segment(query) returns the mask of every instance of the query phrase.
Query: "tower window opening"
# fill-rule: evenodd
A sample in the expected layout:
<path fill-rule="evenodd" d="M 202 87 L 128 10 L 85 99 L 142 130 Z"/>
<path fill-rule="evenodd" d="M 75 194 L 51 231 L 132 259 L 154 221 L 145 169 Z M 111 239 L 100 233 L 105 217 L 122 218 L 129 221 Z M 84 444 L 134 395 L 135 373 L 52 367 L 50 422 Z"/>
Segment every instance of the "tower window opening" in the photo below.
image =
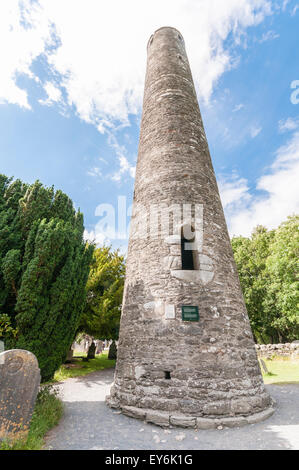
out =
<path fill-rule="evenodd" d="M 170 380 L 171 379 L 171 375 L 170 371 L 164 371 L 165 377 L 165 379 Z"/>
<path fill-rule="evenodd" d="M 181 254 L 182 266 L 182 270 L 195 270 L 197 269 L 196 256 L 196 251 L 190 246 L 194 243 L 195 239 L 195 236 L 191 239 L 186 239 L 183 233 L 183 229 L 182 228 L 181 239 Z"/>

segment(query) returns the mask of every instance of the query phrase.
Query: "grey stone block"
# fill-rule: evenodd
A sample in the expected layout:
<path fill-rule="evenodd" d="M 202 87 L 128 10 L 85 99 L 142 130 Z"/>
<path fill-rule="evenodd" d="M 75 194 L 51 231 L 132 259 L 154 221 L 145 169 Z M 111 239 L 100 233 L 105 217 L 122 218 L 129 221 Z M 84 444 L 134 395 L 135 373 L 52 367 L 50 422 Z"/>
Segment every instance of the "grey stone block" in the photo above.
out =
<path fill-rule="evenodd" d="M 247 419 L 244 417 L 229 417 L 225 418 L 221 418 L 221 425 L 228 427 L 240 427 L 248 424 Z"/>
<path fill-rule="evenodd" d="M 254 424 L 262 421 L 268 418 L 274 413 L 275 409 L 274 407 L 269 407 L 269 408 L 259 413 L 256 413 L 252 415 L 246 417 L 248 424 Z"/>
<path fill-rule="evenodd" d="M 158 411 L 151 410 L 146 412 L 146 421 L 164 427 L 168 427 L 170 423 L 170 417 L 168 413 L 165 413 Z"/>
<path fill-rule="evenodd" d="M 145 419 L 146 415 L 146 410 L 140 408 L 128 406 L 124 406 L 126 407 L 122 407 L 122 412 L 128 416 L 140 419 Z"/>
<path fill-rule="evenodd" d="M 189 417 L 177 415 L 171 415 L 170 418 L 170 424 L 176 426 L 190 428 L 188 427 L 192 428 L 196 427 L 196 418 L 194 417 Z"/>
<path fill-rule="evenodd" d="M 196 420 L 196 424 L 197 428 L 202 429 L 215 429 L 219 424 L 220 426 L 220 420 L 217 420 L 208 418 L 198 417 Z"/>

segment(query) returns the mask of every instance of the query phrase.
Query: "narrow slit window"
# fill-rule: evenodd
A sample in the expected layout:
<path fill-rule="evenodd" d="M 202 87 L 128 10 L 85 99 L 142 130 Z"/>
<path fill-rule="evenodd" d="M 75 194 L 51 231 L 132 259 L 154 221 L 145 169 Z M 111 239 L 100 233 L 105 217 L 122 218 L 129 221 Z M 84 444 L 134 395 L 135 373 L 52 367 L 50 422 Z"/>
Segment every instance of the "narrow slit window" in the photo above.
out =
<path fill-rule="evenodd" d="M 194 242 L 194 236 L 193 239 L 187 239 L 185 238 L 183 233 L 183 229 L 182 228 L 181 239 L 181 254 L 182 266 L 182 270 L 194 270 L 196 269 L 195 262 L 195 253 L 193 249 L 189 246 Z"/>
<path fill-rule="evenodd" d="M 165 379 L 170 380 L 171 379 L 171 375 L 170 371 L 164 371 L 165 377 Z"/>

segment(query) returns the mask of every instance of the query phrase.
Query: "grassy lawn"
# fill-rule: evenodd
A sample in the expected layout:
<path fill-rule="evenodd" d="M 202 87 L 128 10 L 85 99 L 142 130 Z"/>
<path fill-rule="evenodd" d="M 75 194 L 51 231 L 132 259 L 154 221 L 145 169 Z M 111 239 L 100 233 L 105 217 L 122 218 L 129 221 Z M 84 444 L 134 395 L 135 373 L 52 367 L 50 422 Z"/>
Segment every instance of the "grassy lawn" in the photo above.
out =
<path fill-rule="evenodd" d="M 268 370 L 270 374 L 265 374 L 263 371 L 263 376 L 265 384 L 270 384 L 295 383 L 299 384 L 299 359 L 292 359 L 288 357 L 276 357 L 272 359 L 264 359 Z"/>
<path fill-rule="evenodd" d="M 34 412 L 32 418 L 28 435 L 26 439 L 16 441 L 12 443 L 3 440 L 0 444 L 0 450 L 39 450 L 43 448 L 45 434 L 58 423 L 63 413 L 63 405 L 61 401 L 57 396 L 57 393 L 52 385 L 46 385 L 39 393 L 36 402 Z"/>
<path fill-rule="evenodd" d="M 75 363 L 67 364 L 62 365 L 56 372 L 54 376 L 54 382 L 59 382 L 68 378 L 86 375 L 92 372 L 105 369 L 110 368 L 115 366 L 115 360 L 108 360 L 108 351 L 104 351 L 101 355 L 96 355 L 95 359 L 92 359 L 84 363 L 82 359 L 78 359 Z M 79 352 L 75 352 L 73 357 L 80 356 L 86 356 L 86 354 Z"/>
<path fill-rule="evenodd" d="M 264 359 L 270 374 L 263 373 L 264 382 L 267 384 L 278 383 L 299 383 L 299 359 L 292 359 L 288 357 L 275 357 L 272 359 Z M 65 379 L 85 375 L 95 371 L 113 367 L 115 366 L 115 360 L 108 360 L 108 351 L 104 351 L 102 354 L 87 362 L 83 362 L 82 359 L 78 359 L 74 364 L 64 364 L 56 371 L 53 382 L 59 382 Z M 80 356 L 86 356 L 87 353 L 75 352 L 73 357 Z"/>

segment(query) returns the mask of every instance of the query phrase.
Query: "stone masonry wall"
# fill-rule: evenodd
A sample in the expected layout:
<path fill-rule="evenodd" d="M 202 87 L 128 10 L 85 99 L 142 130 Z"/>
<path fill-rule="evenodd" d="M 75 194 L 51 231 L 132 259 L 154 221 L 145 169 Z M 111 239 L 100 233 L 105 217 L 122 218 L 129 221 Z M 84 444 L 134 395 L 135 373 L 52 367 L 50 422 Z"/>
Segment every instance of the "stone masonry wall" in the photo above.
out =
<path fill-rule="evenodd" d="M 290 343 L 272 344 L 268 344 L 264 345 L 256 344 L 256 350 L 259 358 L 260 357 L 270 358 L 273 356 L 289 356 L 295 358 L 299 358 L 299 342 L 297 343 Z"/>
<path fill-rule="evenodd" d="M 240 418 L 262 412 L 270 407 L 271 399 L 265 389 L 258 362 L 252 334 L 244 302 L 207 142 L 183 39 L 175 28 L 160 28 L 149 40 L 142 118 L 127 263 L 115 381 L 107 401 L 110 406 L 118 407 L 128 414 L 165 425 L 170 422 L 170 418 L 177 423 L 194 423 L 198 419 Z M 158 236 L 151 234 L 150 218 L 153 206 L 162 204 L 167 208 L 191 204 L 194 209 L 191 215 L 172 218 L 172 234 L 165 223 L 166 214 L 160 216 Z M 191 223 L 195 231 L 195 270 L 182 270 L 181 250 L 181 229 Z M 199 322 L 183 321 L 181 312 L 184 305 L 199 306 Z"/>

